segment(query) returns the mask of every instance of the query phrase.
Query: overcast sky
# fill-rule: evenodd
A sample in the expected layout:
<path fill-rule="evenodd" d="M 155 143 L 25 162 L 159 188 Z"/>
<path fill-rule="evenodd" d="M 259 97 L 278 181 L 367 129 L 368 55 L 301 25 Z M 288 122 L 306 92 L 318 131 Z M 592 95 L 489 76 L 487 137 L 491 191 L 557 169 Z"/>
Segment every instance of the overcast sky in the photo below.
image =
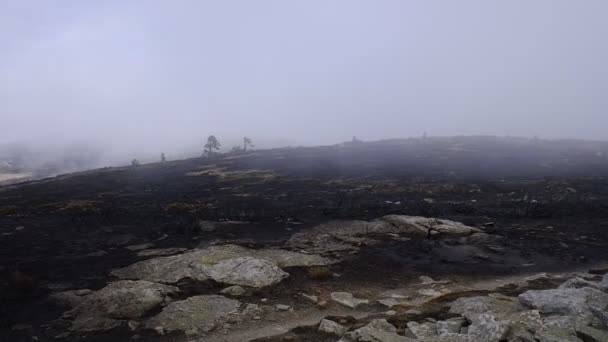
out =
<path fill-rule="evenodd" d="M 426 131 L 431 135 L 483 134 L 608 139 L 608 0 L 510 0 L 409 1 L 405 0 L 207 1 L 126 1 L 0 0 L 0 141 L 95 141 L 114 146 L 161 148 L 199 144 L 211 133 L 227 141 L 245 135 L 265 144 L 285 142 L 307 144 L 340 142 L 355 135 L 363 139 L 418 136 Z"/>

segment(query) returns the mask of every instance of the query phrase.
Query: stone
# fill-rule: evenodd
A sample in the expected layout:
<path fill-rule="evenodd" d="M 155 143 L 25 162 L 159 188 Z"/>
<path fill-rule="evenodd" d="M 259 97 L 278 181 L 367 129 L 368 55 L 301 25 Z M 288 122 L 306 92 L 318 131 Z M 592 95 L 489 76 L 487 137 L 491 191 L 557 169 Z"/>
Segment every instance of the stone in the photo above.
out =
<path fill-rule="evenodd" d="M 336 322 L 327 319 L 323 319 L 320 323 L 318 329 L 318 331 L 324 333 L 337 336 L 342 336 L 348 329 L 348 328 Z"/>
<path fill-rule="evenodd" d="M 386 298 L 378 300 L 378 304 L 379 303 L 389 308 L 391 308 L 395 306 L 400 304 L 400 301 L 397 300 L 393 298 Z"/>
<path fill-rule="evenodd" d="M 283 304 L 276 304 L 275 307 L 276 311 L 287 311 L 291 309 L 291 306 Z"/>
<path fill-rule="evenodd" d="M 304 298 L 310 302 L 314 304 L 318 303 L 319 299 L 318 296 L 314 295 L 308 295 L 303 293 L 299 294 Z"/>
<path fill-rule="evenodd" d="M 576 330 L 577 335 L 581 337 L 585 342 L 604 342 L 608 341 L 608 331 L 604 330 L 597 329 L 590 326 L 578 326 Z"/>
<path fill-rule="evenodd" d="M 370 303 L 369 302 L 369 300 L 365 299 L 359 299 L 354 297 L 351 293 L 345 292 L 333 292 L 330 296 L 332 300 L 338 303 L 353 309 L 356 308 L 361 305 Z"/>
<path fill-rule="evenodd" d="M 280 269 L 276 264 L 264 259 L 257 259 L 250 257 L 239 257 L 237 258 L 223 260 L 212 266 L 207 268 L 206 272 L 210 278 L 217 282 L 259 288 L 277 284 L 290 275 Z"/>
<path fill-rule="evenodd" d="M 418 340 L 398 335 L 396 327 L 389 323 L 384 319 L 375 319 L 365 326 L 356 330 L 347 333 L 337 342 L 414 342 Z"/>
<path fill-rule="evenodd" d="M 406 324 L 408 328 L 412 335 L 418 339 L 423 339 L 434 336 L 437 336 L 437 328 L 435 323 L 427 322 L 421 324 L 412 321 Z"/>
<path fill-rule="evenodd" d="M 92 293 L 86 296 L 83 301 L 67 314 L 80 317 L 85 316 L 104 317 L 117 319 L 124 318 L 135 318 L 143 316 L 147 312 L 160 306 L 168 301 L 170 296 L 178 293 L 179 289 L 175 287 L 144 281 L 135 281 L 125 280 L 111 283 L 100 290 Z"/>
<path fill-rule="evenodd" d="M 121 279 L 139 279 L 168 284 L 173 284 L 186 277 L 196 281 L 214 280 L 220 282 L 226 280 L 228 284 L 258 287 L 271 285 L 289 276 L 279 267 L 304 267 L 329 265 L 335 261 L 320 256 L 294 252 L 280 249 L 270 249 L 256 250 L 234 245 L 220 245 L 206 248 L 193 250 L 182 254 L 169 256 L 158 257 L 138 262 L 127 267 L 113 270 L 111 274 Z M 253 274 L 256 272 L 262 272 L 262 274 Z M 239 275 L 240 271 L 246 274 Z"/>
<path fill-rule="evenodd" d="M 220 292 L 221 294 L 235 297 L 239 297 L 244 295 L 247 291 L 247 290 L 242 287 L 238 285 L 234 285 L 223 289 Z"/>
<path fill-rule="evenodd" d="M 434 289 L 429 288 L 427 289 L 423 289 L 416 291 L 421 295 L 431 297 L 435 297 L 443 295 L 441 294 L 443 293 L 439 291 Z"/>
<path fill-rule="evenodd" d="M 489 297 L 461 297 L 449 304 L 450 309 L 449 312 L 461 315 L 472 322 L 481 314 L 488 313 L 496 317 L 502 318 L 517 312 L 519 308 L 518 304 L 515 300 L 508 297 L 510 299 L 500 299 Z"/>
<path fill-rule="evenodd" d="M 509 327 L 507 322 L 498 320 L 493 314 L 483 313 L 476 317 L 468 328 L 468 335 L 473 341 L 484 342 L 497 342 L 503 340 L 504 337 Z"/>
<path fill-rule="evenodd" d="M 604 327 L 608 328 L 608 311 L 602 310 L 592 306 L 589 307 L 589 308 L 593 315 L 601 322 Z"/>
<path fill-rule="evenodd" d="M 533 290 L 527 291 L 518 296 L 520 302 L 524 305 L 538 310 L 544 314 L 570 315 L 575 316 L 591 317 L 593 315 L 590 310 L 590 305 L 608 305 L 608 294 L 592 288 L 585 287 L 583 288 L 562 288 L 547 290 Z"/>
<path fill-rule="evenodd" d="M 588 287 L 603 291 L 604 289 L 600 284 L 590 281 L 577 277 L 568 280 L 559 286 L 560 289 L 575 288 L 573 289 Z"/>
<path fill-rule="evenodd" d="M 184 300 L 173 302 L 168 305 L 157 315 L 148 321 L 146 325 L 152 330 L 162 326 L 163 332 L 180 331 L 186 331 L 200 328 L 204 329 L 214 329 L 218 320 L 224 319 L 229 315 L 237 312 L 240 305 L 239 301 L 216 295 L 203 295 L 190 297 Z"/>
<path fill-rule="evenodd" d="M 444 321 L 437 321 L 436 326 L 438 336 L 450 335 L 449 334 L 459 333 L 462 326 L 466 323 L 466 319 L 461 317 L 452 318 Z"/>

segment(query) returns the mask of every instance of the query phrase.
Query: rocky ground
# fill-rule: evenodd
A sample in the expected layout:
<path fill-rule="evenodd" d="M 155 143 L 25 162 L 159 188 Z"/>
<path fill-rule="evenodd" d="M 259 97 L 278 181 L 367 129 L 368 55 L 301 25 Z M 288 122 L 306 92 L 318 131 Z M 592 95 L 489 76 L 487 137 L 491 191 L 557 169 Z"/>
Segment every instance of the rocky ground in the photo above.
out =
<path fill-rule="evenodd" d="M 0 341 L 349 341 L 608 341 L 608 255 L 607 216 L 608 184 L 601 175 L 580 176 L 588 164 L 571 165 L 571 174 L 548 177 L 529 176 L 530 167 L 504 178 L 435 178 L 437 174 L 462 169 L 454 166 L 427 167 L 432 177 L 397 177 L 397 164 L 368 162 L 359 175 L 335 176 L 337 166 L 331 163 L 310 171 L 292 169 L 295 164 L 306 165 L 316 156 L 325 161 L 326 149 L 289 152 L 272 150 L 250 155 L 209 160 L 200 159 L 132 168 L 100 170 L 0 188 L 1 271 Z M 444 152 L 456 162 L 462 156 Z"/>

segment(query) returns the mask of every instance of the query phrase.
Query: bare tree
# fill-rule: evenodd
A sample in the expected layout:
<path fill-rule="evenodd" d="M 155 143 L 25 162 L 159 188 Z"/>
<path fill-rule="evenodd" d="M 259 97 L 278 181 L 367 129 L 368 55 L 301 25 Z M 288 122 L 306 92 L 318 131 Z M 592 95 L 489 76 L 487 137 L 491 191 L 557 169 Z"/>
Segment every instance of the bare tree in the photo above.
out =
<path fill-rule="evenodd" d="M 218 140 L 214 135 L 210 135 L 207 140 L 207 142 L 204 146 L 204 153 L 205 153 L 209 156 L 213 155 L 213 150 L 218 150 L 222 146 L 221 145 Z"/>
<path fill-rule="evenodd" d="M 131 162 L 131 164 L 134 168 L 135 167 L 140 165 L 140 161 L 139 163 L 138 159 L 134 158 Z"/>
<path fill-rule="evenodd" d="M 248 147 L 254 147 L 254 146 L 251 139 L 247 137 L 244 137 L 243 140 L 243 151 L 246 152 Z"/>
<path fill-rule="evenodd" d="M 165 163 L 166 161 L 166 157 L 164 153 L 161 153 L 161 157 L 160 157 L 161 159 L 161 163 Z"/>

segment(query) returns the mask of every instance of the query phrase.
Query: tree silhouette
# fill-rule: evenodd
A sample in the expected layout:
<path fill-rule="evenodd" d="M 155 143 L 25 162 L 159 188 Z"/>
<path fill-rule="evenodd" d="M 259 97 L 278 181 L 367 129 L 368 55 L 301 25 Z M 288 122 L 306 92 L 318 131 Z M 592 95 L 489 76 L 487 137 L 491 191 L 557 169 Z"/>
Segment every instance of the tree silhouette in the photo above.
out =
<path fill-rule="evenodd" d="M 164 153 L 161 153 L 161 163 L 165 163 L 166 161 L 166 157 Z"/>
<path fill-rule="evenodd" d="M 221 145 L 218 140 L 214 135 L 210 135 L 207 140 L 207 142 L 204 146 L 204 151 L 207 155 L 211 156 L 213 152 L 213 150 L 218 150 L 222 146 Z"/>
<path fill-rule="evenodd" d="M 251 139 L 247 137 L 244 137 L 243 140 L 243 151 L 246 152 L 248 147 L 254 147 L 254 146 Z"/>

